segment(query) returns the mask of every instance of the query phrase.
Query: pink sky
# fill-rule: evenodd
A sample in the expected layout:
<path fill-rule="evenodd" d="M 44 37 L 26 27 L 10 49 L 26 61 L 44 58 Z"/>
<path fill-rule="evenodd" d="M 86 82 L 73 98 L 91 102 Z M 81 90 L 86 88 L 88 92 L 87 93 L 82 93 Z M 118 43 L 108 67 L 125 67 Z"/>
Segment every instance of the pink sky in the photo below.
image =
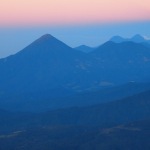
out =
<path fill-rule="evenodd" d="M 150 0 L 0 0 L 0 26 L 7 26 L 30 25 L 52 25 L 74 24 L 99 23 L 116 22 L 137 21 L 150 20 Z"/>

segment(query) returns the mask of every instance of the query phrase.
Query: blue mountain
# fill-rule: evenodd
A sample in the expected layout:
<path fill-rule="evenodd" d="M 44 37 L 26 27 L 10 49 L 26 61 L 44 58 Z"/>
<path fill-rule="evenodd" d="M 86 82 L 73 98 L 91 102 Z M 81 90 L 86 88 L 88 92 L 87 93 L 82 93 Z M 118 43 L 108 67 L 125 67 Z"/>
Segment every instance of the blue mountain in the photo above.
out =
<path fill-rule="evenodd" d="M 116 43 L 126 42 L 125 41 L 127 40 L 123 38 L 124 37 L 118 36 L 114 36 L 109 40 Z"/>
<path fill-rule="evenodd" d="M 117 84 L 123 83 L 131 81 L 141 81 L 141 79 L 149 79 L 149 75 L 150 73 L 149 69 L 150 65 L 150 49 L 142 44 L 139 43 L 129 42 L 115 43 L 111 41 L 109 41 L 98 47 L 95 51 L 91 52 L 91 57 L 95 57 L 95 62 L 97 69 L 97 70 L 101 71 L 101 74 L 99 74 L 99 79 L 100 77 L 102 81 L 104 81 Z"/>
<path fill-rule="evenodd" d="M 120 36 L 114 36 L 108 41 L 116 42 L 114 43 L 128 42 L 129 41 L 137 43 L 150 44 L 150 40 L 145 39 L 144 37 L 139 34 L 134 35 L 133 37 L 129 38 L 124 38 Z"/>
<path fill-rule="evenodd" d="M 1 108 L 10 104 L 9 107 L 10 109 L 13 103 L 17 108 L 17 104 L 24 104 L 20 103 L 25 101 L 24 106 L 30 106 L 27 104 L 35 104 L 39 103 L 38 106 L 40 106 L 42 100 L 46 103 L 53 99 L 63 97 L 69 96 L 81 92 L 92 91 L 106 88 L 124 84 L 131 82 L 150 82 L 150 70 L 149 72 L 150 64 L 150 49 L 142 44 L 133 42 L 128 42 L 116 43 L 109 41 L 100 46 L 93 51 L 87 54 L 76 50 L 68 46 L 64 43 L 52 36 L 53 35 L 46 34 L 38 39 L 22 50 L 16 54 L 2 59 L 0 59 L 0 100 Z M 62 99 L 57 99 L 59 105 L 61 100 Z M 73 102 L 69 103 L 69 105 L 75 103 Z M 62 104 L 64 108 L 67 105 Z"/>
<path fill-rule="evenodd" d="M 73 84 L 79 84 L 75 82 L 82 80 L 80 78 L 80 77 L 79 73 L 83 71 L 84 67 L 86 67 L 86 65 L 85 61 L 86 55 L 84 53 L 75 50 L 48 34 L 46 34 L 38 39 L 22 50 L 18 53 L 14 55 L 0 60 L 0 77 L 1 75 L 0 82 L 1 82 L 0 89 L 2 91 L 6 90 L 23 92 L 30 91 L 37 91 L 43 89 L 50 89 L 64 87 L 68 84 L 72 85 Z M 9 88 L 12 87 L 14 88 Z"/>
<path fill-rule="evenodd" d="M 124 83 L 129 82 L 133 80 L 139 80 L 143 78 L 147 78 L 149 75 L 150 56 L 150 52 L 149 48 L 137 43 L 129 42 L 120 43 L 116 43 L 109 41 L 105 43 L 88 54 L 76 50 L 68 46 L 64 43 L 52 36 L 53 35 L 46 34 L 38 39 L 22 50 L 16 54 L 5 58 L 0 60 L 0 83 L 1 81 L 0 89 L 1 93 L 5 93 L 5 91 L 9 91 L 13 93 L 13 91 L 23 92 L 47 90 L 54 89 L 67 88 L 75 90 L 84 90 L 88 88 L 94 88 L 98 86 L 109 85 Z M 128 72 L 129 74 L 124 73 L 122 72 Z"/>
<path fill-rule="evenodd" d="M 147 40 L 142 36 L 138 34 L 134 35 L 131 39 L 127 39 L 130 40 L 136 43 L 148 42 L 148 40 Z"/>
<path fill-rule="evenodd" d="M 85 45 L 82 45 L 77 47 L 74 49 L 87 53 L 94 51 L 95 48 L 90 47 Z"/>

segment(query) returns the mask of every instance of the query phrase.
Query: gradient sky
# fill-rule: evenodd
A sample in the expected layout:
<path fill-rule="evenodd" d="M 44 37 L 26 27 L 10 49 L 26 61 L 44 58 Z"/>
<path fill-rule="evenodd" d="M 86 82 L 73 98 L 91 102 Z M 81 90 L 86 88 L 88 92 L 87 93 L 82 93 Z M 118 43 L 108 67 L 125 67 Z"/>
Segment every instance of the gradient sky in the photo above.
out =
<path fill-rule="evenodd" d="M 12 54 L 20 50 L 25 46 L 43 34 L 48 33 L 53 35 L 62 40 L 72 47 L 77 46 L 81 44 L 86 44 L 92 46 L 96 46 L 108 39 L 114 35 L 121 35 L 127 37 L 133 36 L 133 35 L 138 33 L 150 37 L 150 0 L 0 0 L 0 57 L 4 57 L 8 55 Z"/>
<path fill-rule="evenodd" d="M 98 23 L 119 21 L 134 21 L 145 20 L 150 19 L 150 0 L 1 0 L 0 3 L 1 8 L 0 9 L 0 22 L 1 26 L 8 26 L 12 25 L 16 26 L 21 25 L 31 25 L 60 24 L 75 24 Z"/>

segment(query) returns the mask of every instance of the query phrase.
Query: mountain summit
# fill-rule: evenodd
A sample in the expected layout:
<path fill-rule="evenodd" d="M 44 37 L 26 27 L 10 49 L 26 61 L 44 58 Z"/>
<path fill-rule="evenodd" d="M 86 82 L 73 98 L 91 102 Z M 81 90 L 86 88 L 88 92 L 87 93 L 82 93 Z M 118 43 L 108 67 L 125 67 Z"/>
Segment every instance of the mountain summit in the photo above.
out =
<path fill-rule="evenodd" d="M 52 45 L 56 44 L 60 43 L 58 44 L 62 43 L 60 44 L 64 43 L 62 42 L 61 41 L 57 39 L 53 36 L 50 34 L 46 34 L 42 36 L 33 42 L 34 43 L 36 43 L 37 45 L 38 41 L 41 45 L 42 42 L 49 42 L 49 44 L 54 44 Z"/>
<path fill-rule="evenodd" d="M 141 43 L 146 41 L 146 39 L 144 37 L 139 34 L 137 34 L 135 35 L 130 39 L 134 42 L 139 43 Z"/>
<path fill-rule="evenodd" d="M 55 37 L 50 34 L 44 34 L 43 37 L 42 35 L 40 39 L 52 39 L 50 38 L 55 39 L 53 38 L 57 39 Z"/>
<path fill-rule="evenodd" d="M 50 53 L 58 53 L 59 50 L 59 53 L 66 52 L 66 49 L 68 53 L 69 50 L 72 50 L 71 47 L 70 47 L 64 43 L 57 39 L 51 35 L 50 34 L 46 34 L 42 36 L 33 42 L 28 46 L 26 47 L 16 55 L 19 55 L 23 53 L 24 56 L 24 53 L 30 54 L 32 53 L 33 55 L 37 54 L 35 55 L 39 54 L 43 55 L 44 53 L 44 56 L 47 52 L 47 54 Z"/>
<path fill-rule="evenodd" d="M 123 37 L 119 36 L 114 36 L 109 40 L 116 43 L 120 43 L 125 41 L 125 39 Z"/>

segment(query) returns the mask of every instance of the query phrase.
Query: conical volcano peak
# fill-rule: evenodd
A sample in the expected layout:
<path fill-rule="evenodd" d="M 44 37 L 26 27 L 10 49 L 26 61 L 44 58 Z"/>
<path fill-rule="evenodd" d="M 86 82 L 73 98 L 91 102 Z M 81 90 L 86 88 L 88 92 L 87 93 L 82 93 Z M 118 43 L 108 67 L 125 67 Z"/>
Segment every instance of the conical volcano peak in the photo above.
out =
<path fill-rule="evenodd" d="M 50 34 L 44 34 L 44 35 L 39 38 L 46 39 L 55 38 Z"/>
<path fill-rule="evenodd" d="M 55 46 L 53 45 L 57 46 L 63 43 L 64 42 L 62 42 L 50 34 L 45 34 L 39 38 L 32 43 L 32 44 L 37 45 L 38 43 L 38 46 L 41 45 L 39 46 L 44 45 L 42 46 L 47 45 L 51 46 L 49 45 L 53 46 L 51 45 Z"/>
<path fill-rule="evenodd" d="M 30 53 L 31 54 L 32 52 L 32 56 L 34 53 L 35 55 L 43 53 L 41 54 L 43 55 L 47 55 L 48 53 L 52 53 L 53 51 L 53 55 L 55 53 L 64 53 L 64 52 L 68 53 L 68 50 L 69 52 L 71 48 L 67 45 L 50 34 L 45 34 L 33 42 L 28 46 L 26 47 L 21 51 L 20 52 L 20 53 L 24 53 L 24 52 L 28 54 Z"/>
<path fill-rule="evenodd" d="M 47 40 L 45 41 L 50 40 L 57 40 L 55 37 L 50 34 L 45 34 L 38 39 L 36 40 L 40 41 L 44 41 Z"/>

